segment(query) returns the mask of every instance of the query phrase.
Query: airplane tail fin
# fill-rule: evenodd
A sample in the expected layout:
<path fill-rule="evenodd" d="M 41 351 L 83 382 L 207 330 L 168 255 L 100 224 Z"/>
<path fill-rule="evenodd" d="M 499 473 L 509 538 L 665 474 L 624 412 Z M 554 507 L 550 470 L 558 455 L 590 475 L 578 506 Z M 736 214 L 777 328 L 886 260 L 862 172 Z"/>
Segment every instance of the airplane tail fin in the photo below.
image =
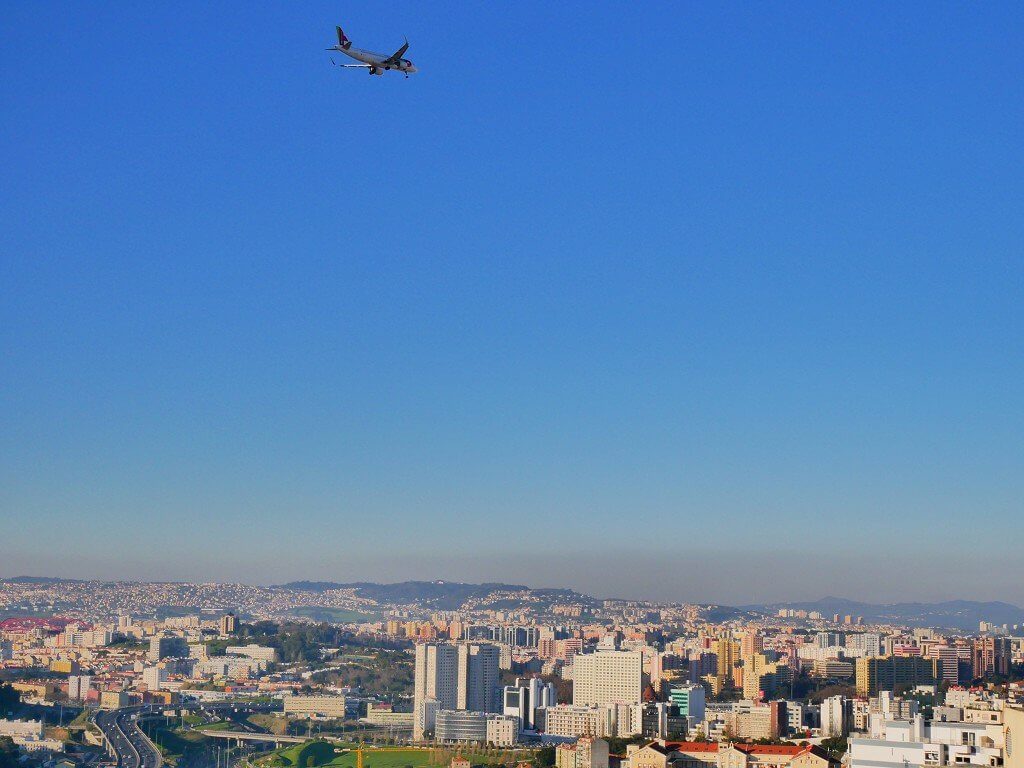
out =
<path fill-rule="evenodd" d="M 351 41 L 347 37 L 340 26 L 336 26 L 339 47 L 343 49 L 348 49 L 351 45 Z"/>

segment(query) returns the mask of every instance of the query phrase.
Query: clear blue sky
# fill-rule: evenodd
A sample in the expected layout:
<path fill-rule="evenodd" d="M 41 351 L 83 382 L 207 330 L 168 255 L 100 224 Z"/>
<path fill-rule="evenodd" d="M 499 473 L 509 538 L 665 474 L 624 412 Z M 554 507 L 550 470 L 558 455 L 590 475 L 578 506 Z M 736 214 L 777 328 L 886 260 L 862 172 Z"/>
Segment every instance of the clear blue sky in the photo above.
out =
<path fill-rule="evenodd" d="M 743 602 L 838 593 L 868 599 L 971 597 L 1024 601 L 1024 441 L 1024 56 L 1024 12 L 1018 3 L 521 3 L 332 3 L 8 4 L 0 30 L 0 574 L 237 580 L 459 578 L 576 586 L 606 594 Z M 359 45 L 390 52 L 407 36 L 420 74 L 408 80 L 333 69 L 328 61 L 335 22 Z"/>

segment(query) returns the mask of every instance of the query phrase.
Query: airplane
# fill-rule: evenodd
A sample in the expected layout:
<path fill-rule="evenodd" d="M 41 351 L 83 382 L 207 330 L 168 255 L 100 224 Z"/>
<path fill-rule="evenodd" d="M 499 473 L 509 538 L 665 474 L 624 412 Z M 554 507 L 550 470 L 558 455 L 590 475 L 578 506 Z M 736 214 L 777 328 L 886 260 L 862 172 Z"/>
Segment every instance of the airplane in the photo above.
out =
<path fill-rule="evenodd" d="M 336 64 L 332 57 L 332 63 L 344 68 L 367 68 L 370 75 L 383 75 L 385 71 L 393 70 L 404 73 L 407 79 L 410 74 L 418 71 L 411 61 L 403 57 L 409 46 L 407 38 L 402 47 L 390 56 L 352 47 L 352 43 L 347 37 L 340 26 L 336 26 L 338 45 L 325 49 L 329 51 L 338 51 L 364 63 L 358 64 Z"/>

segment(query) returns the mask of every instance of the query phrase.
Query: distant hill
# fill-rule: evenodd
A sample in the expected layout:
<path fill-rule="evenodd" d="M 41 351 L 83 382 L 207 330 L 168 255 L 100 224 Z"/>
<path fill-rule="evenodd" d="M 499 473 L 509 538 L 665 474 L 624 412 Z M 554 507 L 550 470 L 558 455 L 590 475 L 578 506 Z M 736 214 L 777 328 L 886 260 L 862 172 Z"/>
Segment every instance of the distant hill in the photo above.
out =
<path fill-rule="evenodd" d="M 910 602 L 889 604 L 875 604 L 835 597 L 826 597 L 816 601 L 807 602 L 780 603 L 757 606 L 743 606 L 742 610 L 761 610 L 767 613 L 774 613 L 783 608 L 796 610 L 817 611 L 827 617 L 837 614 L 863 616 L 866 622 L 901 624 L 914 627 L 943 627 L 976 631 L 981 620 L 997 624 L 1019 624 L 1024 622 L 1024 609 L 1008 603 L 998 601 L 986 602 L 963 600 L 953 600 L 935 603 Z"/>
<path fill-rule="evenodd" d="M 413 603 L 439 610 L 456 610 L 471 600 L 484 600 L 496 592 L 525 592 L 540 603 L 574 602 L 590 606 L 597 602 L 594 598 L 566 589 L 533 589 L 526 586 L 500 583 L 490 583 L 474 584 L 444 581 L 409 581 L 390 584 L 363 582 L 349 583 L 298 581 L 275 586 L 298 591 L 321 592 L 334 589 L 354 589 L 358 596 L 369 599 L 381 604 L 408 604 Z M 519 601 L 491 600 L 487 606 L 497 608 L 518 606 Z"/>
<path fill-rule="evenodd" d="M 51 577 L 23 576 L 17 576 L 6 578 L 0 578 L 0 582 L 14 584 L 44 584 L 67 583 L 86 583 L 82 580 Z"/>

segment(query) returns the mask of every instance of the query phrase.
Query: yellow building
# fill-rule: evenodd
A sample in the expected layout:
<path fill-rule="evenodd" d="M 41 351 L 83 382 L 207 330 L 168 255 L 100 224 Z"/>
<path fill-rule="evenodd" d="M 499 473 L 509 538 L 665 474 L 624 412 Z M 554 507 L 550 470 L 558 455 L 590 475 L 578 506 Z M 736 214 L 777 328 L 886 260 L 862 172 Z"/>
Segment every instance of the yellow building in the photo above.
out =
<path fill-rule="evenodd" d="M 743 659 L 743 698 L 749 700 L 758 700 L 762 698 L 762 692 L 771 686 L 763 683 L 763 679 L 775 673 L 777 665 L 769 662 L 763 653 L 756 653 Z"/>
<path fill-rule="evenodd" d="M 126 692 L 120 691 L 113 691 L 107 690 L 100 693 L 100 707 L 106 709 L 117 709 L 131 705 L 131 697 Z"/>
<path fill-rule="evenodd" d="M 13 682 L 10 687 L 24 696 L 38 698 L 47 701 L 53 701 L 56 696 L 56 688 L 54 684 L 50 683 Z"/>
<path fill-rule="evenodd" d="M 856 686 L 858 695 L 868 697 L 876 696 L 881 690 L 895 691 L 901 686 L 936 685 L 941 678 L 941 662 L 937 659 L 927 659 L 916 656 L 890 656 L 857 659 L 856 665 Z"/>
<path fill-rule="evenodd" d="M 715 677 L 717 681 L 713 687 L 713 693 L 717 695 L 726 688 L 734 687 L 734 670 L 739 660 L 739 644 L 728 635 L 723 635 L 717 639 L 713 645 L 713 650 L 716 655 L 717 664 Z"/>

